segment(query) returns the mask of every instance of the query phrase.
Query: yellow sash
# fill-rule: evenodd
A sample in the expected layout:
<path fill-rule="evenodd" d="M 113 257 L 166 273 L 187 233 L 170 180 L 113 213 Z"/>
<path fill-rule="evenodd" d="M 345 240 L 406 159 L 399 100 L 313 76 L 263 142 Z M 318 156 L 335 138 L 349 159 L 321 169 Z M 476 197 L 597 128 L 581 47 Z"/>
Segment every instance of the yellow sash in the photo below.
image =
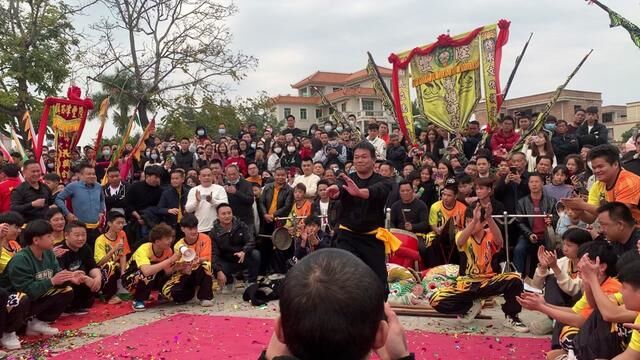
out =
<path fill-rule="evenodd" d="M 389 254 L 396 251 L 401 246 L 402 242 L 394 235 L 388 230 L 382 227 L 380 227 L 371 231 L 363 234 L 370 235 L 375 235 L 377 239 L 383 241 L 385 248 L 385 253 Z M 355 233 L 355 232 L 343 225 L 339 225 L 339 229 L 344 230 Z"/>

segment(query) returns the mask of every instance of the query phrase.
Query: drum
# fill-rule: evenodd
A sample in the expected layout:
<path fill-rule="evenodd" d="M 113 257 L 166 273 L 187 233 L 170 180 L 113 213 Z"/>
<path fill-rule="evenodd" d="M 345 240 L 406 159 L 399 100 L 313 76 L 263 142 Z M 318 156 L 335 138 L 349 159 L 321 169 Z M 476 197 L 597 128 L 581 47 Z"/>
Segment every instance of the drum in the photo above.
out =
<path fill-rule="evenodd" d="M 418 248 L 418 239 L 415 233 L 400 229 L 393 228 L 389 231 L 400 240 L 402 244 L 398 250 L 389 256 L 389 262 L 395 264 L 409 268 L 413 268 L 420 259 Z"/>
<path fill-rule="evenodd" d="M 399 239 L 402 243 L 401 247 L 405 247 L 414 250 L 418 250 L 418 239 L 416 234 L 412 232 L 400 229 L 394 228 L 390 228 L 390 232 Z"/>
<path fill-rule="evenodd" d="M 272 242 L 276 249 L 281 250 L 286 250 L 290 248 L 292 243 L 292 238 L 289 232 L 288 228 L 283 226 L 275 229 L 272 235 Z"/>

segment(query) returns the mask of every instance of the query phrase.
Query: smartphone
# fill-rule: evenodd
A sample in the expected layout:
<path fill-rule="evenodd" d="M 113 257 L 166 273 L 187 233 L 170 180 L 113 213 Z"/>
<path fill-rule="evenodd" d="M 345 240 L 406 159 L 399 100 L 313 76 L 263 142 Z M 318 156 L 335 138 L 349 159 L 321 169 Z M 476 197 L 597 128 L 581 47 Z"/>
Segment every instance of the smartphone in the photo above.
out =
<path fill-rule="evenodd" d="M 517 168 L 512 166 L 512 167 L 509 168 L 511 173 L 513 174 L 517 174 L 518 173 Z"/>

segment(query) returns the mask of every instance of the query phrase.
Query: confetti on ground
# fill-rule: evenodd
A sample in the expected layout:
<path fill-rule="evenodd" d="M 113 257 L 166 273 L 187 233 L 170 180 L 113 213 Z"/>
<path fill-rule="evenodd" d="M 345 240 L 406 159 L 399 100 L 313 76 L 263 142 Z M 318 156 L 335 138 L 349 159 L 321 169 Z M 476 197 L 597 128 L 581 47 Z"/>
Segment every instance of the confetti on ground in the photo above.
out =
<path fill-rule="evenodd" d="M 45 355 L 62 360 L 89 359 L 255 359 L 267 345 L 273 330 L 273 319 L 183 314 L 168 317 L 63 353 L 49 353 Z M 419 331 L 407 331 L 407 340 L 410 348 L 416 355 L 416 359 L 539 359 L 544 358 L 542 350 L 550 348 L 548 339 L 522 338 L 503 336 L 498 337 L 457 333 L 452 335 Z"/>

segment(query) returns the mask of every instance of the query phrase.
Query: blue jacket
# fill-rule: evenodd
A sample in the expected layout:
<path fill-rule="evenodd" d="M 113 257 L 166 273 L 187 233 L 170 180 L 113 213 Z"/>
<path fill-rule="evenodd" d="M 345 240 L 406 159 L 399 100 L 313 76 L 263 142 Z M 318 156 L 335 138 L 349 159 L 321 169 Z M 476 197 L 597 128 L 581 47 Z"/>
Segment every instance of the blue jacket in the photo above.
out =
<path fill-rule="evenodd" d="M 97 182 L 90 186 L 80 180 L 69 184 L 56 196 L 55 203 L 62 211 L 66 217 L 69 213 L 65 203 L 66 199 L 70 197 L 73 211 L 78 220 L 87 224 L 95 224 L 99 222 L 100 214 L 104 214 L 106 209 L 104 195 L 102 191 L 102 187 Z"/>

